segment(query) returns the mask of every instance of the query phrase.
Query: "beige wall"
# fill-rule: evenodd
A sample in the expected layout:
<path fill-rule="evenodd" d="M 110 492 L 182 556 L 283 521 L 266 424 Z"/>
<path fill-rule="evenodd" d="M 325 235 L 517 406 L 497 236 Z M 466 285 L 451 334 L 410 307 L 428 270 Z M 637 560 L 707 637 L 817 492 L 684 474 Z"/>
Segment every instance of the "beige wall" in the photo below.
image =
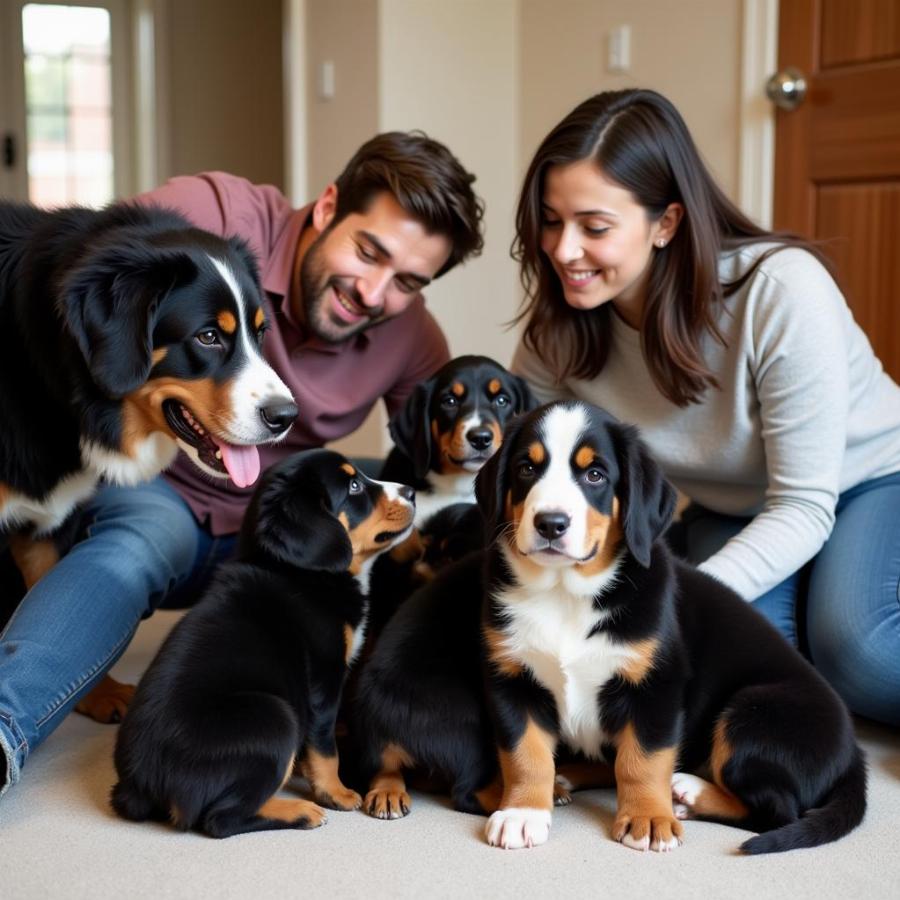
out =
<path fill-rule="evenodd" d="M 729 196 L 736 197 L 738 178 L 741 43 L 741 0 L 520 0 L 521 40 L 519 81 L 521 93 L 521 173 L 545 133 L 575 105 L 598 91 L 640 86 L 653 88 L 665 94 L 679 108 L 710 167 Z M 625 23 L 631 26 L 631 71 L 613 74 L 606 71 L 606 40 L 610 30 Z"/>
<path fill-rule="evenodd" d="M 164 75 L 168 90 L 163 114 L 168 145 L 160 155 L 169 171 L 161 171 L 161 178 L 217 168 L 245 176 L 255 182 L 284 186 L 282 50 L 282 0 L 168 0 L 161 18 L 168 70 Z"/>

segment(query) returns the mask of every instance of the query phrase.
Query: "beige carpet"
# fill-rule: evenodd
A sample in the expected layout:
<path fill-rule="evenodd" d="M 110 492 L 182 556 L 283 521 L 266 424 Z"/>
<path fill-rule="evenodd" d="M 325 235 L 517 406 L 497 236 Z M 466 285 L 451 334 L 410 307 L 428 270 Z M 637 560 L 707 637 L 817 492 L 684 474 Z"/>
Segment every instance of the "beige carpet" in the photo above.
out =
<path fill-rule="evenodd" d="M 0 799 L 0 898 L 239 898 L 253 900 L 274 896 L 396 898 L 416 897 L 511 898 L 551 897 L 634 898 L 738 898 L 796 900 L 900 898 L 900 735 L 862 722 L 859 731 L 869 756 L 871 775 L 870 805 L 866 822 L 838 844 L 769 857 L 743 858 L 734 851 L 746 833 L 714 824 L 687 822 L 685 845 L 672 854 L 637 853 L 609 840 L 615 798 L 610 790 L 578 793 L 573 806 L 556 811 L 549 843 L 531 851 L 504 851 L 487 847 L 481 836 L 484 819 L 453 812 L 441 798 L 415 794 L 412 815 L 401 821 L 381 822 L 356 813 L 331 812 L 327 825 L 315 831 L 243 835 L 219 842 L 154 825 L 126 823 L 113 816 L 106 799 L 115 776 L 111 760 L 115 731 L 73 714 L 30 760 L 21 782 Z M 134 643 L 113 672 L 123 680 L 137 678 L 177 616 L 162 612 L 143 624 Z"/>

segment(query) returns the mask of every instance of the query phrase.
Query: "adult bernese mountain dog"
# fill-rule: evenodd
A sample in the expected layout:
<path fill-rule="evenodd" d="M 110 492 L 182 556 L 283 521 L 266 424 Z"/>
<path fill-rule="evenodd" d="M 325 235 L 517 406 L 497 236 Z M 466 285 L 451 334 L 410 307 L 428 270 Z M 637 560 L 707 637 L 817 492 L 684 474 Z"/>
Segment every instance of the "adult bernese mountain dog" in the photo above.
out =
<path fill-rule="evenodd" d="M 29 205 L 0 203 L 0 448 L 0 544 L 7 540 L 28 588 L 59 558 L 53 535 L 61 535 L 75 508 L 93 492 L 100 478 L 124 485 L 150 479 L 170 464 L 180 447 L 201 470 L 215 478 L 231 478 L 239 487 L 253 483 L 259 474 L 259 455 L 254 445 L 283 438 L 298 412 L 289 391 L 260 354 L 265 319 L 255 260 L 246 245 L 235 237 L 226 240 L 195 228 L 178 214 L 159 208 L 120 204 L 99 211 L 76 207 L 45 211 Z"/>
<path fill-rule="evenodd" d="M 223 564 L 206 594 L 175 627 L 144 676 L 120 728 L 114 757 L 119 780 L 112 792 L 112 807 L 126 819 L 169 821 L 181 830 L 195 829 L 215 838 L 264 829 L 313 828 L 325 822 L 324 806 L 345 811 L 359 807 L 361 796 L 344 786 L 338 775 L 335 723 L 346 673 L 362 642 L 366 626 L 369 571 L 376 557 L 411 534 L 414 515 L 414 491 L 409 486 L 371 481 L 337 452 L 319 449 L 293 455 L 266 471 L 251 501 L 241 530 L 237 560 Z M 310 781 L 314 800 L 276 797 L 296 766 Z"/>
<path fill-rule="evenodd" d="M 475 503 L 474 482 L 476 474 L 501 445 L 504 426 L 514 416 L 533 408 L 535 404 L 527 383 L 488 357 L 469 355 L 452 359 L 429 379 L 417 385 L 404 406 L 390 421 L 389 430 L 395 445 L 385 462 L 379 477 L 414 486 L 417 494 L 416 524 L 420 526 L 441 507 L 460 502 Z"/>
<path fill-rule="evenodd" d="M 410 802 L 402 772 L 420 766 L 446 775 L 457 808 L 490 814 L 485 833 L 489 844 L 510 848 L 541 845 L 549 836 L 558 755 L 575 753 L 594 764 L 579 774 L 582 785 L 616 786 L 618 806 L 612 837 L 632 848 L 666 851 L 681 844 L 684 817 L 706 818 L 761 832 L 741 845 L 746 854 L 773 852 L 833 842 L 861 822 L 866 808 L 866 770 L 847 709 L 827 683 L 753 607 L 720 582 L 672 557 L 662 536 L 673 514 L 675 495 L 635 432 L 596 407 L 573 401 L 548 405 L 511 423 L 500 451 L 477 477 L 477 497 L 486 518 L 490 547 L 448 569 L 409 600 L 389 623 L 361 677 L 353 721 L 357 760 L 369 782 L 365 811 L 385 819 L 407 814 Z"/>

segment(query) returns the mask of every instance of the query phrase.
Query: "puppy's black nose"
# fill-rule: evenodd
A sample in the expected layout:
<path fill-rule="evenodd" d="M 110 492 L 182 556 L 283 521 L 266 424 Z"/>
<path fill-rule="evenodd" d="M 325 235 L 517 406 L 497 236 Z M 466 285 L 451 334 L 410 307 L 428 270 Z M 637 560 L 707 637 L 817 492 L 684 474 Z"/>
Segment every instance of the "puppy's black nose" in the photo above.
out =
<path fill-rule="evenodd" d="M 545 512 L 536 514 L 534 518 L 534 525 L 539 534 L 549 541 L 556 539 L 565 534 L 571 523 L 570 517 L 566 514 L 561 512 Z"/>
<path fill-rule="evenodd" d="M 277 435 L 287 430 L 297 416 L 299 411 L 294 403 L 277 400 L 260 407 L 260 414 L 266 426 L 273 434 Z"/>
<path fill-rule="evenodd" d="M 479 450 L 484 450 L 488 448 L 493 441 L 493 432 L 487 427 L 481 426 L 467 431 L 465 436 L 467 440 L 474 449 Z"/>
<path fill-rule="evenodd" d="M 415 499 L 415 490 L 410 486 L 406 485 L 402 485 L 399 490 L 400 496 L 411 503 L 413 503 Z"/>

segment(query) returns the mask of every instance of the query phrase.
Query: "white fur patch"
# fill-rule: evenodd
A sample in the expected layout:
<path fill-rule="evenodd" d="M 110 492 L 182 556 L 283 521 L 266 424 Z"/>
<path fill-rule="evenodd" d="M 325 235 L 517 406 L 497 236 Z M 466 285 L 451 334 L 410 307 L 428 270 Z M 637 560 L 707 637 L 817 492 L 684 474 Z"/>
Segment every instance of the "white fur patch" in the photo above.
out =
<path fill-rule="evenodd" d="M 178 446 L 172 438 L 162 432 L 156 431 L 134 445 L 136 452 L 133 457 L 85 440 L 81 441 L 81 456 L 85 466 L 115 484 L 133 485 L 152 479 L 173 462 L 178 452 Z"/>
<path fill-rule="evenodd" d="M 441 474 L 429 472 L 427 478 L 433 487 L 431 492 L 418 491 L 416 497 L 416 514 L 415 523 L 417 527 L 421 527 L 432 515 L 445 507 L 459 502 L 476 503 L 474 485 L 476 473 L 449 474 Z"/>
<path fill-rule="evenodd" d="M 67 477 L 59 482 L 51 493 L 41 501 L 13 491 L 8 494 L 7 499 L 0 510 L 0 526 L 4 527 L 33 524 L 35 537 L 51 532 L 61 525 L 77 505 L 92 495 L 99 477 L 96 471 L 85 469 Z"/>
<path fill-rule="evenodd" d="M 507 849 L 532 848 L 548 841 L 551 822 L 551 813 L 547 810 L 532 808 L 518 808 L 512 807 L 494 812 L 487 821 L 485 828 L 486 841 L 491 845 Z"/>

